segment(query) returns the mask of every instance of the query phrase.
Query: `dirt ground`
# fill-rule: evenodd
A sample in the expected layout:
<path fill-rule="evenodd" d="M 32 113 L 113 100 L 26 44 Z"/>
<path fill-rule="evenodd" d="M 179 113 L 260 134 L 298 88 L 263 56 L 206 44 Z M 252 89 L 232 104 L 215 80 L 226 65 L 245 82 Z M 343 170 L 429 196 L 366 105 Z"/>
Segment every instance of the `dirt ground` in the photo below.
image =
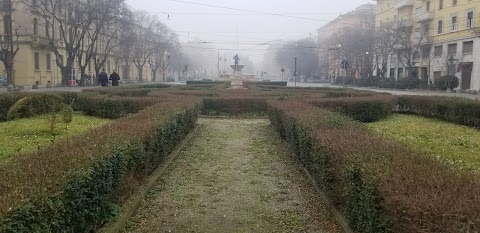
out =
<path fill-rule="evenodd" d="M 268 120 L 258 119 L 199 119 L 200 128 L 197 134 L 187 145 L 162 179 L 150 192 L 143 204 L 126 226 L 123 232 L 341 232 L 332 215 L 314 191 L 298 167 L 288 155 L 288 151 L 277 137 Z"/>

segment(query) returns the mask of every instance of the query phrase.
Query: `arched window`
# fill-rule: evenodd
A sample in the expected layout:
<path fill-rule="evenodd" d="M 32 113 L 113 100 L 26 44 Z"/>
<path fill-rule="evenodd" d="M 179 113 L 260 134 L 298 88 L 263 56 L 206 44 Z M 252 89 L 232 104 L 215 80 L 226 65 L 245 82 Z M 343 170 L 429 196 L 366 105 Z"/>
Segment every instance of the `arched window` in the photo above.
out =
<path fill-rule="evenodd" d="M 38 19 L 36 18 L 34 18 L 33 23 L 33 33 L 34 35 L 38 35 Z"/>
<path fill-rule="evenodd" d="M 415 60 L 420 59 L 420 55 L 419 51 L 415 51 L 413 54 L 413 59 Z"/>

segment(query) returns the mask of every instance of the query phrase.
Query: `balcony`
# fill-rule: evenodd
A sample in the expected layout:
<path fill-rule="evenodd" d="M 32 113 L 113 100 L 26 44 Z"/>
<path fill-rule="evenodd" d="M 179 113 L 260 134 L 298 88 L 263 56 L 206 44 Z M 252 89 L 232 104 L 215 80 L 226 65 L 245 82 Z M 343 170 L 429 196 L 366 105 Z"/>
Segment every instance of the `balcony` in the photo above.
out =
<path fill-rule="evenodd" d="M 416 14 L 416 19 L 415 17 L 416 22 L 420 23 L 423 22 L 433 20 L 435 15 L 434 14 L 433 12 L 424 12 Z"/>
<path fill-rule="evenodd" d="M 49 40 L 47 38 L 38 36 L 31 36 L 31 46 L 34 48 L 44 48 L 49 46 Z"/>
<path fill-rule="evenodd" d="M 394 9 L 398 9 L 396 10 L 406 7 L 413 7 L 415 2 L 415 0 L 402 0 L 398 2 L 394 5 Z"/>

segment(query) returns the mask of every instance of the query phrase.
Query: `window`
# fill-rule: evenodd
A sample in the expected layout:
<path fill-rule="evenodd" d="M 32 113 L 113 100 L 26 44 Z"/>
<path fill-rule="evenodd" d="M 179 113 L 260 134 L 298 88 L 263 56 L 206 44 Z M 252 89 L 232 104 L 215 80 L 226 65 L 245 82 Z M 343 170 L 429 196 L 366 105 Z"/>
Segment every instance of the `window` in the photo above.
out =
<path fill-rule="evenodd" d="M 468 28 L 472 28 L 473 26 L 473 12 L 468 12 L 467 15 L 467 20 L 466 24 L 467 23 L 466 27 Z"/>
<path fill-rule="evenodd" d="M 39 54 L 40 53 L 36 52 L 34 54 L 34 60 L 35 70 L 39 70 L 40 69 L 39 60 Z"/>
<path fill-rule="evenodd" d="M 442 75 L 441 71 L 435 71 L 434 74 L 434 81 L 438 81 L 441 77 Z"/>
<path fill-rule="evenodd" d="M 420 59 L 420 52 L 419 51 L 415 51 L 413 54 L 413 59 L 416 60 Z"/>
<path fill-rule="evenodd" d="M 7 15 L 6 14 L 3 18 L 4 26 L 4 33 L 5 35 L 10 34 L 9 31 L 11 23 L 10 25 L 9 21 L 10 23 L 10 17 Z"/>
<path fill-rule="evenodd" d="M 457 28 L 457 16 L 453 16 L 451 22 L 451 31 L 453 31 L 457 30 L 458 26 Z"/>
<path fill-rule="evenodd" d="M 46 23 L 45 28 L 45 35 L 48 39 L 50 36 L 50 30 L 49 25 L 50 24 Z"/>
<path fill-rule="evenodd" d="M 468 42 L 463 42 L 463 54 L 468 54 L 473 53 L 473 41 L 466 41 Z"/>
<path fill-rule="evenodd" d="M 38 20 L 36 17 L 33 21 L 33 33 L 34 35 L 38 35 Z"/>
<path fill-rule="evenodd" d="M 443 54 L 443 48 L 440 44 L 440 46 L 435 46 L 434 49 L 434 56 L 437 57 L 441 57 Z"/>
<path fill-rule="evenodd" d="M 430 7 L 431 5 L 430 1 L 427 1 L 426 4 L 426 11 L 429 12 L 430 11 Z"/>
<path fill-rule="evenodd" d="M 395 78 L 395 68 L 391 68 L 390 71 L 390 78 Z"/>
<path fill-rule="evenodd" d="M 452 6 L 456 6 L 457 4 L 457 0 L 452 0 Z"/>
<path fill-rule="evenodd" d="M 448 51 L 447 55 L 450 57 L 452 56 L 456 56 L 457 50 L 457 44 L 455 43 L 453 44 L 449 44 L 448 47 Z"/>
<path fill-rule="evenodd" d="M 443 0 L 439 0 L 439 10 L 443 9 Z"/>
<path fill-rule="evenodd" d="M 398 68 L 398 72 L 397 79 L 399 79 L 403 78 L 403 68 Z"/>
<path fill-rule="evenodd" d="M 444 33 L 443 32 L 443 20 L 439 20 L 438 23 L 438 34 Z"/>
<path fill-rule="evenodd" d="M 49 72 L 51 69 L 51 54 L 46 54 L 46 68 Z"/>

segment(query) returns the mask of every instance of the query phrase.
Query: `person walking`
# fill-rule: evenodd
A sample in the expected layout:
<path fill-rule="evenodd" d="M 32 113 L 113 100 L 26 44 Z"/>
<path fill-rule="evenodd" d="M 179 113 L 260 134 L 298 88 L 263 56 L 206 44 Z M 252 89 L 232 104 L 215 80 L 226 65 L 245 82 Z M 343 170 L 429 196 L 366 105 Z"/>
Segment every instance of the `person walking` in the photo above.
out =
<path fill-rule="evenodd" d="M 100 74 L 99 73 L 98 80 L 102 87 L 104 87 L 108 85 L 108 76 L 106 72 L 105 73 L 105 69 L 104 68 Z"/>
<path fill-rule="evenodd" d="M 110 76 L 109 80 L 111 80 L 112 84 L 112 86 L 119 86 L 119 84 L 120 76 L 116 73 L 115 69 L 112 74 Z"/>

